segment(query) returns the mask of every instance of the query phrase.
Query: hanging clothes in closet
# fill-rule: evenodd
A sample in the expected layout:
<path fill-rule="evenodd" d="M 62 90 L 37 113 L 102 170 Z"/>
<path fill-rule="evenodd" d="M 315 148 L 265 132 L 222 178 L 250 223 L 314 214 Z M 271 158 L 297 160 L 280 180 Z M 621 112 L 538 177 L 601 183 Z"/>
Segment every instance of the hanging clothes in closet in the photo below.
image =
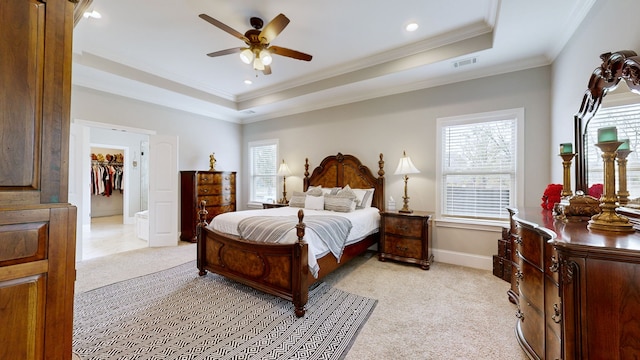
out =
<path fill-rule="evenodd" d="M 123 179 L 124 175 L 123 164 L 123 158 L 122 154 L 108 154 L 105 156 L 101 154 L 91 154 L 92 161 L 91 176 L 91 187 L 92 195 L 96 195 L 111 196 L 114 191 L 118 191 L 123 192 Z"/>

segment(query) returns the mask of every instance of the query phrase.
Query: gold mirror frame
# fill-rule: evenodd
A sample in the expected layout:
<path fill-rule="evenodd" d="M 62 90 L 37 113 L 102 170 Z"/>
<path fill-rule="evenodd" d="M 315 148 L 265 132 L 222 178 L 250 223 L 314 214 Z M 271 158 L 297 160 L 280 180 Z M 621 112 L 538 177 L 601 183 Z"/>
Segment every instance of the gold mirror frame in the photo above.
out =
<path fill-rule="evenodd" d="M 584 95 L 579 112 L 574 115 L 574 134 L 576 147 L 575 170 L 576 191 L 580 190 L 586 193 L 588 189 L 587 162 L 585 147 L 586 126 L 591 118 L 595 115 L 607 93 L 615 89 L 621 80 L 625 80 L 626 84 L 631 92 L 640 94 L 640 57 L 633 50 L 623 50 L 611 53 L 610 52 L 600 55 L 602 62 L 601 66 L 595 69 L 590 77 L 587 90 Z"/>

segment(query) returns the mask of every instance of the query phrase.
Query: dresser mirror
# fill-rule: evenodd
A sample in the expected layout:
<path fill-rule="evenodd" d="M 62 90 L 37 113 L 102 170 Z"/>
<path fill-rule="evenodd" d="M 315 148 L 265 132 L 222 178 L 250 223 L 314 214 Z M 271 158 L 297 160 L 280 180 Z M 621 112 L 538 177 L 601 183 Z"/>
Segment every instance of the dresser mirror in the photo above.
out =
<path fill-rule="evenodd" d="M 590 185 L 603 182 L 603 176 L 597 172 L 602 168 L 601 154 L 594 145 L 597 141 L 597 129 L 606 126 L 615 126 L 618 130 L 618 139 L 629 139 L 631 151 L 637 148 L 640 153 L 640 110 L 634 110 L 634 104 L 640 103 L 640 57 L 633 51 L 625 50 L 612 53 L 601 54 L 602 64 L 592 74 L 579 111 L 574 117 L 574 129 L 576 149 L 575 164 L 575 191 L 580 190 L 587 194 Z M 628 187 L 631 200 L 640 197 L 640 182 L 639 153 L 631 152 L 628 164 L 636 164 L 627 168 Z M 589 172 L 593 178 L 589 180 Z M 618 109 L 612 112 L 608 109 Z"/>

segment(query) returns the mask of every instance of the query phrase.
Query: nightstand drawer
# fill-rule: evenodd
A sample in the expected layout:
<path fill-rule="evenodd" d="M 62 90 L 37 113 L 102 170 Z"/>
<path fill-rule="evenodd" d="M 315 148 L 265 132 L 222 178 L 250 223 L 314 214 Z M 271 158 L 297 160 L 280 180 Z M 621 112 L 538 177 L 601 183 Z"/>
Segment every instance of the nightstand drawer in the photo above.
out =
<path fill-rule="evenodd" d="M 402 257 L 419 259 L 422 258 L 422 239 L 414 239 L 397 236 L 389 234 L 386 234 L 385 237 L 384 247 L 383 251 L 386 253 L 394 254 Z"/>
<path fill-rule="evenodd" d="M 385 219 L 385 233 L 398 235 L 406 237 L 411 237 L 422 238 L 423 218 L 416 218 L 414 219 L 406 217 L 396 217 L 390 216 Z"/>

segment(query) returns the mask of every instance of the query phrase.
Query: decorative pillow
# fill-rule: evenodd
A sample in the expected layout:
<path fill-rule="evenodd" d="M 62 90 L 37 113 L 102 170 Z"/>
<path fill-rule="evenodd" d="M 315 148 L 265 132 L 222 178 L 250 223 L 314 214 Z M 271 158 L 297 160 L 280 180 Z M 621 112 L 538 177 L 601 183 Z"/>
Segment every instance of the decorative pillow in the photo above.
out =
<path fill-rule="evenodd" d="M 335 195 L 341 188 L 342 187 L 324 188 L 321 185 L 317 186 L 309 186 L 307 190 L 308 195 L 310 190 L 314 190 L 313 195 L 316 196 L 317 192 L 318 191 L 314 189 L 321 189 L 324 195 L 328 194 Z"/>
<path fill-rule="evenodd" d="M 324 195 L 324 192 L 322 192 L 322 188 L 320 187 L 315 186 L 313 187 L 309 187 L 307 190 L 307 195 L 316 196 L 320 196 Z"/>
<path fill-rule="evenodd" d="M 355 199 L 348 197 L 343 197 L 336 195 L 326 194 L 324 197 L 324 209 L 327 210 L 339 212 L 350 212 L 355 210 L 356 203 Z"/>
<path fill-rule="evenodd" d="M 324 197 L 322 196 L 311 196 L 307 195 L 305 200 L 304 209 L 320 210 L 324 210 Z"/>
<path fill-rule="evenodd" d="M 357 200 L 357 196 L 353 190 L 347 185 L 342 189 L 337 192 L 336 196 L 341 197 L 346 197 L 348 198 Z"/>
<path fill-rule="evenodd" d="M 358 199 L 357 209 L 361 209 L 369 207 L 371 207 L 372 200 L 373 198 L 373 194 L 375 189 L 371 188 L 372 189 L 352 189 L 353 191 L 356 195 Z"/>
<path fill-rule="evenodd" d="M 289 206 L 292 207 L 304 208 L 305 206 L 306 195 L 304 192 L 300 192 L 294 191 L 290 200 L 289 201 Z"/>

